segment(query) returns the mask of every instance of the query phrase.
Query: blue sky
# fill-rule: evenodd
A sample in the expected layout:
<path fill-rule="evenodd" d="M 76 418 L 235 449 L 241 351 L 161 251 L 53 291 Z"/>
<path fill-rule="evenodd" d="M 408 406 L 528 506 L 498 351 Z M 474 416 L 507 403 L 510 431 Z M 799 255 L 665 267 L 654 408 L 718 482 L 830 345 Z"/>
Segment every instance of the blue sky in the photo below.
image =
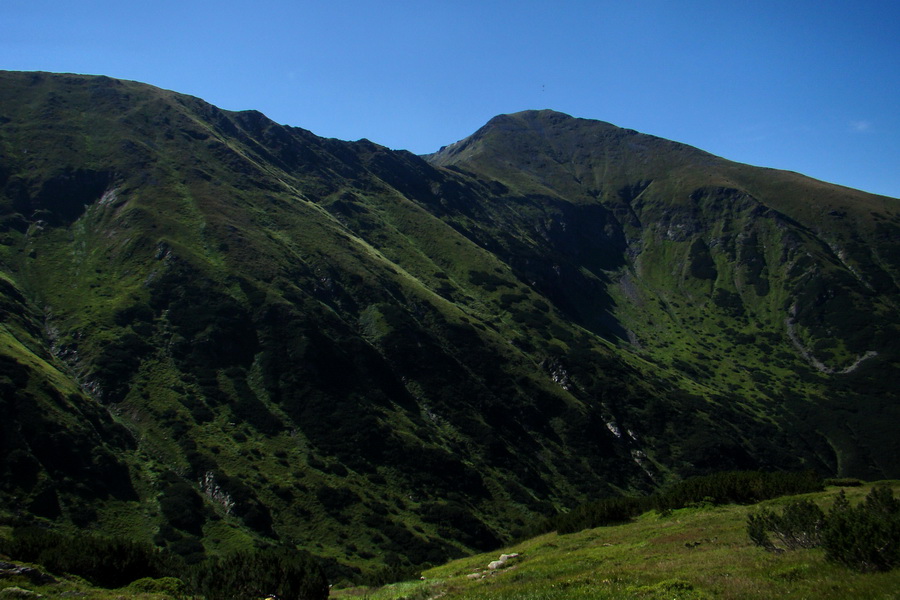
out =
<path fill-rule="evenodd" d="M 797 171 L 816 178 L 900 198 L 900 3 L 896 0 L 813 1 L 758 0 L 482 1 L 301 0 L 209 1 L 5 0 L 0 15 L 0 69 L 87 73 L 137 80 L 197 96 L 228 110 L 257 109 L 278 122 L 308 129 L 319 135 L 351 140 L 365 137 L 387 146 L 425 154 L 468 135 L 494 115 L 534 108 L 550 108 L 686 143 L 732 160 Z"/>

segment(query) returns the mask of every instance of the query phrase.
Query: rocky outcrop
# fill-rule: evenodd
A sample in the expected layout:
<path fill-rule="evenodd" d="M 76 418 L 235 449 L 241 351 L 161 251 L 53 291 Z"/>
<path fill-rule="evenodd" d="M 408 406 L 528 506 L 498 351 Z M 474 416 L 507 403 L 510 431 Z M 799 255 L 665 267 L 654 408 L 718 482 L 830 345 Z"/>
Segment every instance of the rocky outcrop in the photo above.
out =
<path fill-rule="evenodd" d="M 56 583 L 58 581 L 55 578 L 35 568 L 6 562 L 0 562 L 0 579 L 4 579 L 16 577 L 23 577 L 29 580 L 31 583 L 40 585 Z"/>

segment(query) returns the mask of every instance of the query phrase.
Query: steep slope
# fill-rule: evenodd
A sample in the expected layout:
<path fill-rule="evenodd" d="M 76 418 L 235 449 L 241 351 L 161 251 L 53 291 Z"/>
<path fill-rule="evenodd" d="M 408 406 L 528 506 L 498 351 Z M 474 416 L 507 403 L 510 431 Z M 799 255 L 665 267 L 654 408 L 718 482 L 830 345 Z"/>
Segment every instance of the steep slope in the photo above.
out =
<path fill-rule="evenodd" d="M 581 498 L 588 491 L 651 485 L 643 471 L 630 460 L 631 448 L 608 431 L 599 408 L 582 403 L 557 384 L 550 340 L 527 353 L 509 343 L 514 330 L 523 339 L 531 336 L 501 319 L 502 301 L 532 308 L 541 324 L 574 336 L 539 296 L 516 280 L 502 262 L 431 215 L 382 177 L 402 188 L 432 177 L 463 202 L 478 203 L 484 190 L 474 184 L 442 176 L 417 158 L 366 142 L 347 144 L 275 125 L 256 113 L 225 113 L 197 100 L 135 84 L 101 78 L 7 74 L 3 86 L 4 270 L 36 307 L 36 333 L 51 369 L 69 375 L 75 404 L 107 408 L 132 434 L 117 447 L 119 460 L 130 464 L 140 503 L 127 509 L 57 486 L 57 481 L 82 477 L 76 472 L 56 473 L 40 459 L 36 440 L 13 441 L 8 449 L 32 457 L 30 475 L 11 477 L 6 493 L 33 497 L 49 487 L 58 498 L 55 513 L 79 525 L 89 522 L 139 535 L 154 530 L 156 541 L 185 553 L 258 535 L 309 545 L 321 542 L 323 552 L 382 558 L 385 549 L 417 563 L 493 543 L 530 514 Z M 581 334 L 584 350 L 619 365 L 611 352 Z"/>
<path fill-rule="evenodd" d="M 4 378 L 3 503 L 13 513 L 146 538 L 193 558 L 203 552 L 274 539 L 352 564 L 431 561 L 496 544 L 531 516 L 611 493 L 648 489 L 678 475 L 727 468 L 816 468 L 826 473 L 890 473 L 896 466 L 894 385 L 897 275 L 896 202 L 727 163 L 693 149 L 550 112 L 500 117 L 468 140 L 425 160 L 366 141 L 342 142 L 271 122 L 258 112 L 225 112 L 194 98 L 112 78 L 5 72 L 0 75 L 0 199 Z M 810 218 L 812 197 L 828 199 L 842 216 Z M 859 322 L 843 328 L 836 316 L 849 311 Z M 839 373 L 859 355 L 864 359 L 848 374 Z"/>
<path fill-rule="evenodd" d="M 888 430 L 876 424 L 896 421 L 897 342 L 900 220 L 897 201 L 815 181 L 797 174 L 740 165 L 673 142 L 550 111 L 531 111 L 497 117 L 474 135 L 429 157 L 430 162 L 503 182 L 508 188 L 508 202 L 537 206 L 539 211 L 513 217 L 520 231 L 546 231 L 532 253 L 547 256 L 545 248 L 564 244 L 568 265 L 555 265 L 557 282 L 550 273 L 543 286 L 563 295 L 560 307 L 578 323 L 594 331 L 629 340 L 631 347 L 656 363 L 683 371 L 691 379 L 770 412 L 788 407 L 810 429 L 821 429 L 834 450 L 837 470 L 883 472 L 893 467 L 879 456 L 887 444 L 893 457 L 898 449 Z M 577 295 L 591 283 L 608 298 L 603 306 L 592 306 Z M 586 227 L 588 210 L 602 216 Z M 560 270 L 572 273 L 568 281 L 558 281 Z M 802 420 L 811 408 L 817 413 L 811 422 Z"/>

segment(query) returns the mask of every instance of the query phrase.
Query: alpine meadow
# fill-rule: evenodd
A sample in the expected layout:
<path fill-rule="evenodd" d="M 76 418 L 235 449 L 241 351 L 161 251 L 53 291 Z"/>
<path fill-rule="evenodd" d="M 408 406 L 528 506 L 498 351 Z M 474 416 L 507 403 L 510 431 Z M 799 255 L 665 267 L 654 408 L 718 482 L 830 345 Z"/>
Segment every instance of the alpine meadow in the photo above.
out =
<path fill-rule="evenodd" d="M 559 545 L 575 553 L 591 533 L 562 534 L 563 518 L 607 498 L 656 498 L 695 479 L 735 472 L 773 473 L 798 478 L 900 479 L 900 200 L 820 182 L 796 173 L 739 164 L 673 141 L 544 109 L 497 116 L 469 137 L 422 157 L 367 141 L 341 141 L 273 122 L 257 111 L 224 111 L 199 99 L 135 82 L 93 76 L 3 71 L 0 78 L 0 531 L 6 558 L 47 563 L 8 552 L 28 536 L 62 536 L 34 544 L 135 544 L 96 551 L 122 557 L 143 551 L 194 568 L 194 588 L 211 600 L 229 597 L 215 574 L 279 568 L 282 583 L 295 568 L 304 586 L 278 592 L 287 599 L 327 596 L 327 582 L 384 582 L 434 566 L 435 576 L 459 576 L 475 555 L 518 542 L 535 554 Z M 687 504 L 651 505 L 622 517 L 636 527 L 691 528 L 707 492 Z M 634 585 L 607 581 L 608 594 L 540 597 L 717 597 L 680 584 L 667 587 L 639 578 Z M 189 596 L 160 566 L 146 591 Z M 725 510 L 745 545 L 746 510 L 732 507 L 711 514 L 724 521 Z M 627 543 L 629 533 L 615 525 L 610 543 Z M 278 553 L 302 551 L 301 567 Z M 276 592 L 241 588 L 244 599 Z M 827 511 L 835 492 L 813 498 Z M 496 598 L 530 596 L 513 587 Z M 779 490 L 798 495 L 822 488 L 813 487 Z M 267 553 L 264 562 L 240 553 Z"/>

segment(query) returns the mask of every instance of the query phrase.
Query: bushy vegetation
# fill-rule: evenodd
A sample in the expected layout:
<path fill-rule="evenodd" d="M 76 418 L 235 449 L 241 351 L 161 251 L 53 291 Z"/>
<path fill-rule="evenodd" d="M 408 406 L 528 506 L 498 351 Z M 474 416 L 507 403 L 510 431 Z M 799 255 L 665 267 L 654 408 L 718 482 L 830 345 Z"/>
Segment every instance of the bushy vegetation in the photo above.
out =
<path fill-rule="evenodd" d="M 655 509 L 672 509 L 686 507 L 693 503 L 704 502 L 715 504 L 747 504 L 781 496 L 820 491 L 824 488 L 822 479 L 812 471 L 792 472 L 729 471 L 715 474 L 688 478 L 652 496 Z"/>
<path fill-rule="evenodd" d="M 790 503 L 780 515 L 770 510 L 762 510 L 757 513 L 751 513 L 748 518 L 748 534 L 754 543 L 768 550 L 810 548 L 819 546 L 825 521 L 824 513 L 816 504 L 809 500 L 803 500 Z M 777 542 L 770 541 L 769 533 L 775 536 Z"/>
<path fill-rule="evenodd" d="M 768 550 L 777 551 L 819 547 L 824 548 L 827 559 L 861 572 L 888 571 L 900 565 L 900 500 L 894 498 L 892 490 L 885 486 L 876 486 L 857 507 L 851 506 L 842 489 L 827 515 L 811 500 L 798 500 L 787 505 L 780 514 L 765 508 L 748 516 L 747 532 L 754 543 Z"/>
<path fill-rule="evenodd" d="M 529 529 L 525 535 L 534 535 L 555 530 L 561 534 L 577 532 L 585 529 L 625 522 L 649 510 L 664 512 L 675 509 L 701 505 L 738 504 L 747 504 L 786 495 L 820 491 L 823 486 L 822 480 L 812 472 L 793 473 L 789 472 L 772 473 L 749 471 L 731 471 L 688 478 L 649 496 L 606 498 L 579 506 L 567 512 L 549 518 Z"/>
<path fill-rule="evenodd" d="M 36 563 L 57 574 L 66 573 L 76 575 L 99 587 L 118 588 L 131 584 L 136 590 L 165 584 L 166 590 L 177 589 L 188 595 L 203 596 L 208 600 L 232 600 L 263 597 L 275 595 L 284 600 L 318 600 L 328 597 L 328 583 L 319 561 L 307 553 L 288 548 L 256 549 L 220 557 L 209 557 L 196 565 L 188 565 L 176 554 L 139 542 L 82 535 L 72 537 L 35 527 L 13 529 L 10 538 L 0 538 L 0 552 L 12 559 Z"/>
<path fill-rule="evenodd" d="M 864 501 L 852 508 L 843 493 L 838 497 L 828 515 L 822 538 L 822 544 L 829 559 L 860 571 L 887 571 L 900 565 L 900 502 L 894 497 L 890 487 L 875 487 L 867 496 Z"/>
<path fill-rule="evenodd" d="M 643 497 L 618 497 L 603 499 L 577 507 L 570 511 L 547 519 L 536 533 L 556 530 L 560 534 L 572 533 L 586 529 L 625 522 L 636 516 L 645 512 L 649 504 L 649 498 Z"/>
<path fill-rule="evenodd" d="M 190 574 L 191 586 L 195 592 L 209 600 L 245 600 L 249 598 L 261 598 L 273 595 L 284 600 L 317 600 L 327 598 L 329 591 L 328 583 L 320 566 L 310 555 L 295 550 L 280 548 L 273 548 L 248 552 L 242 552 L 208 560 L 193 568 Z"/>
<path fill-rule="evenodd" d="M 826 486 L 849 487 L 859 487 L 863 485 L 863 481 L 859 479 L 855 478 L 827 478 L 823 481 Z"/>
<path fill-rule="evenodd" d="M 37 563 L 56 573 L 69 573 L 77 575 L 100 587 L 120 587 L 142 578 L 154 578 L 175 574 L 183 565 L 177 557 L 159 550 L 150 545 L 123 539 L 104 538 L 87 535 L 71 537 L 36 527 L 14 528 L 9 539 L 0 539 L 0 552 L 14 559 Z"/>

